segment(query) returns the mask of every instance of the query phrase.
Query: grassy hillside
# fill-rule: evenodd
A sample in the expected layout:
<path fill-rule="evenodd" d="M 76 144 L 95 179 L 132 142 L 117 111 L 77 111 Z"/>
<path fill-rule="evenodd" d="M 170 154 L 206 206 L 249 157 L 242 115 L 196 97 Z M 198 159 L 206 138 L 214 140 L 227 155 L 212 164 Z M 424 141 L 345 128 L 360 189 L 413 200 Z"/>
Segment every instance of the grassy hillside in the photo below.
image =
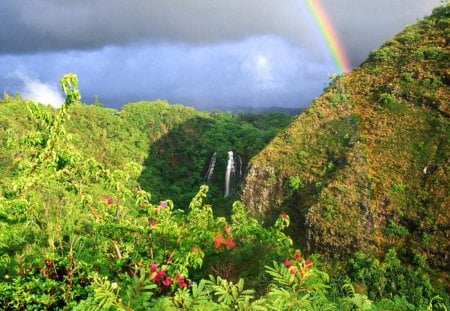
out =
<path fill-rule="evenodd" d="M 397 249 L 402 260 L 411 263 L 420 258 L 436 269 L 449 272 L 450 244 L 450 118 L 450 78 L 450 51 L 449 47 L 450 27 L 450 9 L 448 5 L 436 9 L 431 16 L 407 28 L 370 55 L 367 61 L 347 75 L 335 77 L 323 94 L 303 113 L 298 117 L 252 160 L 242 198 L 247 206 L 269 219 L 281 211 L 287 212 L 293 221 L 291 234 L 299 244 L 310 252 L 319 252 L 330 257 L 347 257 L 360 250 L 375 258 L 384 258 L 389 248 Z M 448 273 L 439 275 L 448 279 Z"/>

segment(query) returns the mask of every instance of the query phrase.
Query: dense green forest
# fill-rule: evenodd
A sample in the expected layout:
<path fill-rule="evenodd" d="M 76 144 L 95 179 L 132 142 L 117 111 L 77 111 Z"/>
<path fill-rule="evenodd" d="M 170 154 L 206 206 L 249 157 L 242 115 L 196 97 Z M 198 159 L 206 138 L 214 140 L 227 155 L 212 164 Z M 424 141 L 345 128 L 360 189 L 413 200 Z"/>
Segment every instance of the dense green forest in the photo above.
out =
<path fill-rule="evenodd" d="M 272 113 L 257 115 L 243 112 L 235 114 L 218 112 L 208 113 L 199 112 L 192 108 L 179 105 L 172 105 L 164 101 L 133 103 L 126 105 L 119 111 L 97 105 L 73 104 L 70 109 L 71 116 L 66 125 L 67 130 L 75 147 L 99 161 L 109 169 L 122 169 L 129 163 L 133 162 L 143 166 L 139 176 L 133 176 L 141 188 L 152 193 L 154 200 L 161 200 L 171 197 L 180 208 L 187 206 L 203 182 L 209 160 L 213 153 L 217 152 L 217 163 L 213 180 L 210 185 L 211 199 L 220 206 L 229 206 L 233 199 L 223 200 L 224 176 L 227 159 L 227 151 L 232 150 L 239 154 L 245 164 L 273 138 L 277 132 L 288 124 L 293 116 L 283 113 Z M 4 145 L 11 136 L 19 137 L 28 131 L 36 129 L 31 112 L 20 95 L 12 97 L 6 95 L 2 100 L 0 120 L 3 130 L 2 140 Z M 12 173 L 12 167 L 14 154 L 0 158 L 0 170 Z M 6 172 L 0 183 L 7 183 Z M 50 114 L 54 113 L 50 107 L 45 107 Z"/>
<path fill-rule="evenodd" d="M 424 310 L 446 310 L 449 305 L 449 144 L 449 50 L 450 8 L 445 4 L 427 18 L 404 31 L 372 53 L 366 62 L 349 74 L 335 77 L 321 97 L 295 119 L 284 113 L 254 114 L 243 113 L 199 112 L 194 109 L 161 101 L 131 103 L 118 110 L 82 103 L 76 74 L 67 74 L 60 81 L 66 97 L 65 105 L 57 109 L 5 94 L 0 101 L 0 308 L 6 310 Z M 242 191 L 224 199 L 224 183 L 228 150 L 240 155 L 246 177 Z M 210 184 L 205 184 L 205 175 L 213 153 L 218 156 L 215 173 Z"/>

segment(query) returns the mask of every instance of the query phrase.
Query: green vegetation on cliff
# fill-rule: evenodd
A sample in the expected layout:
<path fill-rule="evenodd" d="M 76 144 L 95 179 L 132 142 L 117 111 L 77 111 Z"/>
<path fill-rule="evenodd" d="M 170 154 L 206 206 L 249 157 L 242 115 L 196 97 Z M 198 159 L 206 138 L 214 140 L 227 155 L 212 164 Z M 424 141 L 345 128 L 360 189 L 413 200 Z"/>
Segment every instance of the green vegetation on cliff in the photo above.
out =
<path fill-rule="evenodd" d="M 251 161 L 243 193 L 243 200 L 246 206 L 269 218 L 284 211 L 292 217 L 291 234 L 303 249 L 324 254 L 331 258 L 349 259 L 356 251 L 362 251 L 374 260 L 383 260 L 394 248 L 404 265 L 418 266 L 417 261 L 426 262 L 437 285 L 443 282 L 449 289 L 450 209 L 449 187 L 450 183 L 450 103 L 449 74 L 450 55 L 449 42 L 450 9 L 448 5 L 436 9 L 431 16 L 407 28 L 370 55 L 367 61 L 345 76 L 336 76 L 321 96 L 303 113 L 299 116 Z M 413 284 L 412 275 L 404 285 Z"/>

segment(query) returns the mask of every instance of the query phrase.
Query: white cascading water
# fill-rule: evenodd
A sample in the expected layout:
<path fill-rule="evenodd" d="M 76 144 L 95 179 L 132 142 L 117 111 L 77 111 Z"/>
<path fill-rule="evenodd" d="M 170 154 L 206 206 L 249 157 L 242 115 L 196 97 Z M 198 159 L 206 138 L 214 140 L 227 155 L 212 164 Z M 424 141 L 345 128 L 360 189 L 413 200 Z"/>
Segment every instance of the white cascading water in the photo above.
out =
<path fill-rule="evenodd" d="M 238 161 L 239 172 L 238 179 L 238 183 L 240 183 L 242 179 L 242 160 L 239 154 L 236 154 Z"/>
<path fill-rule="evenodd" d="M 228 197 L 230 195 L 234 192 L 235 174 L 235 170 L 234 155 L 233 151 L 229 151 L 228 154 L 228 160 L 226 169 L 225 182 L 225 190 L 224 197 Z"/>
<path fill-rule="evenodd" d="M 215 151 L 210 160 L 210 161 L 208 169 L 204 179 L 206 183 L 211 183 L 215 167 L 216 163 L 216 153 Z"/>

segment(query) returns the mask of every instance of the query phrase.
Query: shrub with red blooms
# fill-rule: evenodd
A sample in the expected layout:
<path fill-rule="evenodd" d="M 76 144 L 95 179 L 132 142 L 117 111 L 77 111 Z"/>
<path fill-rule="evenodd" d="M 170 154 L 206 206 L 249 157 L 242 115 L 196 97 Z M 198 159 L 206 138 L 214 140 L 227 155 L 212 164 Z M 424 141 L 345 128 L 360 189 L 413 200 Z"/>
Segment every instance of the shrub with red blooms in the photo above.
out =
<path fill-rule="evenodd" d="M 311 260 L 307 259 L 303 259 L 299 250 L 298 250 L 292 255 L 292 259 L 285 258 L 284 262 L 283 262 L 285 266 L 289 268 L 289 272 L 294 275 L 298 273 L 303 280 L 306 276 L 306 272 L 313 268 L 313 263 Z"/>
<path fill-rule="evenodd" d="M 188 285 L 185 279 L 181 274 L 177 273 L 176 276 L 176 278 L 178 282 L 178 284 L 180 288 L 184 288 L 188 286 Z"/>
<path fill-rule="evenodd" d="M 170 286 L 172 284 L 176 284 L 172 281 L 174 281 L 175 278 L 177 281 L 176 283 L 180 288 L 184 288 L 188 286 L 188 284 L 184 276 L 179 273 L 176 273 L 174 278 L 169 275 L 167 271 L 167 267 L 162 265 L 161 269 L 158 268 L 158 264 L 154 263 L 153 262 L 150 266 L 149 273 L 150 271 L 150 277 L 153 282 L 161 287 L 165 287 L 166 288 Z"/>
<path fill-rule="evenodd" d="M 224 244 L 225 240 L 223 236 L 224 235 L 218 235 L 220 236 L 216 236 L 214 240 L 214 248 L 217 249 L 218 249 Z"/>
<path fill-rule="evenodd" d="M 224 243 L 222 244 L 225 245 L 227 248 L 232 249 L 234 248 L 236 244 L 235 243 L 232 239 L 231 237 L 228 237 Z"/>
<path fill-rule="evenodd" d="M 225 225 L 223 229 L 224 230 L 224 234 L 221 233 L 214 238 L 214 247 L 215 249 L 219 249 L 223 246 L 230 250 L 235 248 L 236 244 L 233 240 L 231 236 L 231 228 L 227 225 Z"/>
<path fill-rule="evenodd" d="M 219 249 L 223 246 L 230 250 L 234 248 L 235 248 L 236 244 L 235 243 L 231 237 L 224 238 L 223 235 L 218 235 L 220 236 L 215 237 L 214 242 L 214 247 L 215 249 Z"/>

